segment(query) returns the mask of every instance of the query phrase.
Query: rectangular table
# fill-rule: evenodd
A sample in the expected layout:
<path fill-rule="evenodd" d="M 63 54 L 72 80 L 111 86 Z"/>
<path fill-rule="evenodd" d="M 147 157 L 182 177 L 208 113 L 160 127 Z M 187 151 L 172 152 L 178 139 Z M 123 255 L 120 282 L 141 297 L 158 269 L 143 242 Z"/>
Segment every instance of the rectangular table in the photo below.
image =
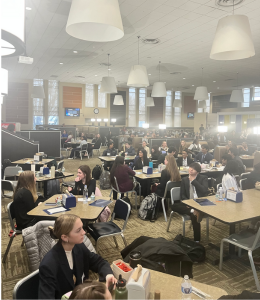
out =
<path fill-rule="evenodd" d="M 23 169 L 24 170 L 31 170 L 31 164 L 34 163 L 35 165 L 35 170 L 38 171 L 40 170 L 40 166 L 41 167 L 45 164 L 47 164 L 55 159 L 44 159 L 41 161 L 34 161 L 34 159 L 32 158 L 23 158 L 25 159 L 16 160 L 18 161 L 13 161 L 12 164 L 20 165 Z"/>
<path fill-rule="evenodd" d="M 236 203 L 232 201 L 217 201 L 215 196 L 202 197 L 208 199 L 216 204 L 211 206 L 202 206 L 200 205 L 192 199 L 188 200 L 184 200 L 183 203 L 190 207 L 195 209 L 208 215 L 220 221 L 229 225 L 229 235 L 235 233 L 235 225 L 240 222 L 249 220 L 260 216 L 260 191 L 255 189 L 251 189 L 242 191 L 243 195 L 243 201 L 240 203 Z M 229 255 L 235 255 L 235 246 L 229 243 Z"/>
<path fill-rule="evenodd" d="M 40 205 L 28 212 L 28 215 L 36 217 L 46 217 L 46 219 L 55 219 L 61 215 L 66 214 L 74 214 L 78 216 L 83 220 L 94 221 L 98 218 L 103 211 L 105 209 L 102 207 L 90 206 L 86 204 L 81 201 L 77 201 L 76 207 L 71 208 L 69 211 L 58 213 L 51 215 L 49 215 L 43 210 L 53 208 L 56 206 L 49 206 L 44 204 L 47 203 L 54 203 L 57 196 L 61 196 L 59 195 L 54 195 Z M 96 197 L 96 200 L 102 199 L 105 200 L 110 200 L 110 197 L 105 197 L 101 196 L 103 197 Z M 81 195 L 78 196 L 74 196 L 76 197 L 76 199 L 84 197 Z M 94 201 L 90 202 L 91 203 Z"/>
<path fill-rule="evenodd" d="M 101 156 L 98 158 L 102 161 L 109 162 L 115 161 L 115 160 L 117 156 Z M 133 161 L 135 157 L 136 156 L 127 156 L 123 158 L 125 159 L 123 160 L 128 161 Z"/>

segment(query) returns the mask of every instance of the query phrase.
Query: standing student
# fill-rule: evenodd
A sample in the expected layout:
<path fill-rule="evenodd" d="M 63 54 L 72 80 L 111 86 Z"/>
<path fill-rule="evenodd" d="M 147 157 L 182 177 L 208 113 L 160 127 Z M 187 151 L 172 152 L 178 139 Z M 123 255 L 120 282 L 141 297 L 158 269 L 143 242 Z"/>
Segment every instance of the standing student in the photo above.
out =
<path fill-rule="evenodd" d="M 83 195 L 84 187 L 86 185 L 87 185 L 88 191 L 88 196 L 90 197 L 93 192 L 95 195 L 96 185 L 96 180 L 94 179 L 92 179 L 91 171 L 90 167 L 86 165 L 83 165 L 78 168 L 77 176 L 75 179 L 75 186 L 74 188 L 70 187 L 68 187 L 68 191 L 75 195 Z"/>
<path fill-rule="evenodd" d="M 144 149 L 140 149 L 139 152 L 138 157 L 134 163 L 134 169 L 143 169 L 144 166 L 149 166 L 149 161 L 147 157 L 147 153 Z"/>
<path fill-rule="evenodd" d="M 81 219 L 77 216 L 72 214 L 65 214 L 58 217 L 55 222 L 54 228 L 50 228 L 51 237 L 58 240 L 57 244 L 44 256 L 39 268 L 39 282 L 38 299 L 60 299 L 66 293 L 73 290 L 78 285 L 88 278 L 90 270 L 99 274 L 99 281 L 106 282 L 107 287 L 108 285 L 116 283 L 113 273 L 108 262 L 104 260 L 101 256 L 89 251 L 85 244 L 83 242 L 85 233 Z"/>
<path fill-rule="evenodd" d="M 178 157 L 177 161 L 177 165 L 179 166 L 183 166 L 186 167 L 190 165 L 192 162 L 193 164 L 193 159 L 190 158 L 188 154 L 188 149 L 186 149 L 182 151 L 182 157 Z"/>
<path fill-rule="evenodd" d="M 203 135 L 204 131 L 204 127 L 202 123 L 201 126 L 199 129 L 201 135 Z"/>
<path fill-rule="evenodd" d="M 150 149 L 147 145 L 147 143 L 144 139 L 142 142 L 142 148 L 147 152 L 147 156 L 149 159 L 150 155 Z"/>
<path fill-rule="evenodd" d="M 202 151 L 195 156 L 195 161 L 198 162 L 202 163 L 209 164 L 212 159 L 213 159 L 213 155 L 207 151 L 209 151 L 209 149 L 208 145 L 204 144 L 203 143 L 201 150 Z"/>

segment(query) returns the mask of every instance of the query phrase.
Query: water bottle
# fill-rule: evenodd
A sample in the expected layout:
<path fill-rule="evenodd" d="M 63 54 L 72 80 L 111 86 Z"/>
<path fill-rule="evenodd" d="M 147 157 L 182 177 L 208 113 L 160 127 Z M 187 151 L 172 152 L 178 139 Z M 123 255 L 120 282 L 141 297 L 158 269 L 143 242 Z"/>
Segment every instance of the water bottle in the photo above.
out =
<path fill-rule="evenodd" d="M 181 285 L 182 297 L 182 299 L 191 300 L 192 286 L 188 275 L 185 275 Z"/>
<path fill-rule="evenodd" d="M 83 195 L 83 201 L 84 203 L 88 203 L 88 192 L 87 185 L 84 186 Z"/>
<path fill-rule="evenodd" d="M 223 199 L 223 189 L 221 186 L 219 189 L 219 201 L 222 201 Z"/>
<path fill-rule="evenodd" d="M 92 192 L 91 197 L 91 201 L 95 201 L 95 196 L 94 192 Z"/>

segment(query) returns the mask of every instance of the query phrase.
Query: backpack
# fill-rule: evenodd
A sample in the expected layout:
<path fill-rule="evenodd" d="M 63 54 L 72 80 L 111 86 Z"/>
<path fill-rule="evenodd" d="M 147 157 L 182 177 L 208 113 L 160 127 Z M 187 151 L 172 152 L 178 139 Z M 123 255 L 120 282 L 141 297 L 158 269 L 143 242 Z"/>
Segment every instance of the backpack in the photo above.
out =
<path fill-rule="evenodd" d="M 206 251 L 204 246 L 199 243 L 196 242 L 179 234 L 174 238 L 173 242 L 182 248 L 193 262 L 204 262 L 206 258 Z"/>
<path fill-rule="evenodd" d="M 99 180 L 99 179 L 101 175 L 101 166 L 99 165 L 97 165 L 93 168 L 92 173 L 92 178 L 96 179 L 94 180 Z"/>
<path fill-rule="evenodd" d="M 129 198 L 125 196 L 125 197 L 122 198 L 121 200 L 122 200 L 129 204 L 131 208 L 129 216 L 131 215 L 132 207 L 132 205 Z M 115 219 L 118 218 L 118 217 L 115 213 Z"/>
<path fill-rule="evenodd" d="M 139 211 L 139 217 L 143 220 L 147 220 L 154 221 L 156 218 L 156 211 L 157 197 L 155 193 L 153 193 L 145 197 L 141 203 Z"/>
<path fill-rule="evenodd" d="M 100 189 L 105 190 L 105 189 L 109 189 L 111 188 L 110 179 L 110 173 L 108 171 L 104 170 L 100 176 Z"/>

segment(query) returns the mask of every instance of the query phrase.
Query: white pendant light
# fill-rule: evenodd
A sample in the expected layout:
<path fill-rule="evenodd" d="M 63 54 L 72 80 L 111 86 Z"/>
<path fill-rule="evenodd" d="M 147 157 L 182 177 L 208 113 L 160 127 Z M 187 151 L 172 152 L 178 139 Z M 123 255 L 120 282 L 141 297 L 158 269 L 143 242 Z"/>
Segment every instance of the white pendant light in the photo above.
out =
<path fill-rule="evenodd" d="M 34 98 L 45 99 L 45 94 L 43 86 L 33 86 L 31 97 Z M 39 75 L 39 67 L 38 70 L 38 78 L 40 78 Z"/>
<path fill-rule="evenodd" d="M 3 68 L 1 68 L 1 95 L 3 95 L 3 96 L 8 94 L 8 70 L 7 70 Z"/>
<path fill-rule="evenodd" d="M 124 105 L 124 103 L 122 95 L 115 95 L 115 96 L 114 100 L 113 105 Z"/>
<path fill-rule="evenodd" d="M 208 98 L 208 91 L 206 86 L 203 86 L 203 67 L 202 69 L 201 86 L 197 87 L 195 91 L 194 100 L 208 100 L 209 96 Z"/>
<path fill-rule="evenodd" d="M 175 99 L 173 103 L 173 107 L 178 108 L 182 108 L 182 101 L 178 99 Z"/>
<path fill-rule="evenodd" d="M 118 0 L 72 0 L 72 2 L 70 10 L 66 27 L 66 32 L 70 35 L 76 38 L 83 40 L 97 42 L 105 42 L 114 41 L 120 39 L 124 36 L 124 31 L 119 7 Z"/>
<path fill-rule="evenodd" d="M 198 108 L 206 109 L 207 108 L 206 104 L 206 100 L 201 100 L 199 101 L 198 102 Z"/>
<path fill-rule="evenodd" d="M 166 86 L 165 88 L 165 83 L 160 81 L 160 67 L 161 61 L 159 61 L 159 82 L 155 82 L 152 89 L 152 93 L 151 96 L 154 97 L 166 97 L 167 95 Z"/>
<path fill-rule="evenodd" d="M 152 97 L 147 97 L 146 100 L 146 106 L 149 107 L 155 106 L 154 101 Z"/>
<path fill-rule="evenodd" d="M 238 89 L 238 88 L 234 90 L 233 90 L 231 94 L 230 101 L 231 102 L 240 102 L 240 103 L 244 102 L 244 97 L 242 89 Z M 237 87 L 239 86 L 238 83 L 238 71 L 237 74 Z"/>
<path fill-rule="evenodd" d="M 148 77 L 147 70 L 145 66 L 139 64 L 139 42 L 140 36 L 138 36 L 138 65 L 133 65 L 131 68 L 128 79 L 127 84 L 127 86 L 133 87 L 142 88 L 149 86 L 149 82 Z"/>
<path fill-rule="evenodd" d="M 100 89 L 100 92 L 103 93 L 117 93 L 117 89 L 114 77 L 109 77 L 109 71 L 110 67 L 109 60 L 109 55 L 111 54 L 108 54 L 108 76 L 102 78 Z"/>
<path fill-rule="evenodd" d="M 247 16 L 243 15 L 230 15 L 232 16 L 227 16 L 219 20 L 212 47 L 210 55 L 210 58 L 216 60 L 235 60 L 247 58 L 254 56 L 255 54 L 254 44 L 253 44 L 250 26 L 249 21 Z"/>

